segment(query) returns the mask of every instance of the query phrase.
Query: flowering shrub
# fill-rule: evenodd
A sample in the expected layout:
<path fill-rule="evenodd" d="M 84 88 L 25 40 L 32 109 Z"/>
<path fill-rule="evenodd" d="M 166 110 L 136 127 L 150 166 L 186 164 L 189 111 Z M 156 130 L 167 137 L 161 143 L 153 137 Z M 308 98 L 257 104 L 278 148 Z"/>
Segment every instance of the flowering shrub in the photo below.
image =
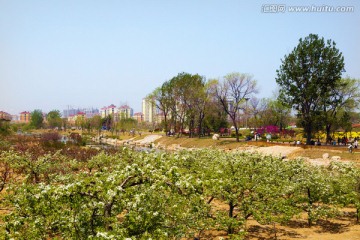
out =
<path fill-rule="evenodd" d="M 295 131 L 291 129 L 282 129 L 280 132 L 280 128 L 278 126 L 274 125 L 270 125 L 268 126 L 262 127 L 257 129 L 257 133 L 259 133 L 261 135 L 269 134 L 274 135 L 286 136 L 287 135 L 293 137 L 295 133 Z"/>
<path fill-rule="evenodd" d="M 12 211 L 6 217 L 0 235 L 5 239 L 147 239 L 166 239 L 200 237 L 205 230 L 212 229 L 224 230 L 234 238 L 243 238 L 246 233 L 245 223 L 251 217 L 262 224 L 282 223 L 303 212 L 307 213 L 309 226 L 318 219 L 334 216 L 338 207 L 353 204 L 360 208 L 359 194 L 356 190 L 357 180 L 360 176 L 359 170 L 348 164 L 333 163 L 328 167 L 314 167 L 301 160 L 287 161 L 271 156 L 237 152 L 225 152 L 213 150 L 185 151 L 173 153 L 155 152 L 138 152 L 125 148 L 117 152 L 107 153 L 101 152 L 82 161 L 70 158 L 60 151 L 33 157 L 30 152 L 3 151 L 0 155 L 0 162 L 5 164 L 21 177 L 16 181 L 6 182 L 7 190 L 6 200 L 0 203 Z M 226 204 L 227 208 L 218 208 L 213 204 L 214 200 Z"/>
<path fill-rule="evenodd" d="M 274 125 L 271 125 L 263 127 L 257 129 L 257 133 L 260 133 L 258 134 L 263 135 L 267 133 L 270 134 L 277 134 L 281 131 L 279 131 L 279 127 Z"/>

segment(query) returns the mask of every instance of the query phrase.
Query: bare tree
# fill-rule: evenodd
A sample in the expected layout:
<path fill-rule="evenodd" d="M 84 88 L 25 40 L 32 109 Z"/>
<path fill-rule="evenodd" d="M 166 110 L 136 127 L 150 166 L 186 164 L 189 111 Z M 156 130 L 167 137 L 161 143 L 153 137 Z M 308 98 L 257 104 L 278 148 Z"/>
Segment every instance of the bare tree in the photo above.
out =
<path fill-rule="evenodd" d="M 216 95 L 222 106 L 224 110 L 229 117 L 235 129 L 236 135 L 236 141 L 239 142 L 239 133 L 238 124 L 237 120 L 240 113 L 240 110 L 244 111 L 245 109 L 244 103 L 248 100 L 251 99 L 252 95 L 258 92 L 256 85 L 256 82 L 251 75 L 238 73 L 234 72 L 236 73 L 231 73 L 225 76 L 221 82 L 220 81 L 216 90 Z"/>
<path fill-rule="evenodd" d="M 267 105 L 264 99 L 260 99 L 255 97 L 252 97 L 249 101 L 248 112 L 252 115 L 253 119 L 252 118 L 252 123 L 254 126 L 255 127 L 259 127 L 260 123 L 260 121 L 259 117 L 260 117 L 262 112 L 266 109 Z"/>

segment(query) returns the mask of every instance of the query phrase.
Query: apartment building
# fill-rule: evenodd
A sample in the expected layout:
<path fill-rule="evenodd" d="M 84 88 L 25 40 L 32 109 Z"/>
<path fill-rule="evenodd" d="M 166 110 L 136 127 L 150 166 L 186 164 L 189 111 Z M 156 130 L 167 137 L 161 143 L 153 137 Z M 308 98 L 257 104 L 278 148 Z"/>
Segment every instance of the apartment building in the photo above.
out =
<path fill-rule="evenodd" d="M 31 119 L 31 113 L 27 111 L 24 111 L 20 113 L 20 117 L 19 122 L 24 123 L 29 123 Z"/>
<path fill-rule="evenodd" d="M 156 122 L 156 108 L 155 104 L 151 101 L 145 98 L 142 101 L 142 107 L 143 121 L 151 123 Z"/>
<path fill-rule="evenodd" d="M 12 120 L 12 116 L 8 113 L 3 111 L 0 111 L 0 121 L 10 121 Z"/>
<path fill-rule="evenodd" d="M 79 112 L 84 112 L 86 117 L 89 118 L 90 118 L 96 115 L 99 115 L 99 110 L 97 108 L 93 108 L 92 107 L 88 108 L 69 108 L 63 111 L 62 117 L 67 118 L 70 116 L 74 116 L 75 115 Z"/>
<path fill-rule="evenodd" d="M 117 107 L 113 104 L 109 105 L 108 107 L 104 107 L 100 109 L 100 116 L 103 118 L 107 117 L 109 115 L 114 115 L 118 113 L 118 111 Z"/>
<path fill-rule="evenodd" d="M 127 118 L 131 118 L 133 115 L 133 109 L 131 108 L 127 105 L 123 105 L 119 107 L 118 110 L 119 119 Z"/>
<path fill-rule="evenodd" d="M 141 112 L 136 112 L 138 113 L 134 113 L 132 117 L 134 119 L 139 123 L 143 122 L 144 121 L 143 117 L 143 113 Z"/>

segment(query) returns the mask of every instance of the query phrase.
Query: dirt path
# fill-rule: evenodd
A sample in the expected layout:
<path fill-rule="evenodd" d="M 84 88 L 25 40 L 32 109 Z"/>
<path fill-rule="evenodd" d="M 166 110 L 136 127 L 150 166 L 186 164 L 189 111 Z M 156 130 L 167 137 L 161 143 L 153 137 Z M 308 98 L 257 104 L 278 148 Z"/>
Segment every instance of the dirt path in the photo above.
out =
<path fill-rule="evenodd" d="M 135 141 L 134 142 L 140 145 L 145 145 L 150 144 L 156 142 L 154 141 L 162 137 L 161 135 L 147 135 L 149 136 L 145 136 L 143 139 Z"/>
<path fill-rule="evenodd" d="M 268 147 L 257 147 L 249 150 L 247 151 L 253 152 L 257 152 L 264 155 L 272 155 L 276 157 L 286 157 L 291 154 L 302 148 L 298 147 L 280 146 L 272 146 Z"/>

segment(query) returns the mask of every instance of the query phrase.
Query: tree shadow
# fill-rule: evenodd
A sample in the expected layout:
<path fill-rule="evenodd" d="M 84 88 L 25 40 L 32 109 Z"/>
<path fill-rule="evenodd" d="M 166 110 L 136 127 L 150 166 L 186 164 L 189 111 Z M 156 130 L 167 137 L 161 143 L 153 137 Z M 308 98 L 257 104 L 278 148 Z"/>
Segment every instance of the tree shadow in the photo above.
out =
<path fill-rule="evenodd" d="M 329 220 L 320 220 L 322 219 L 318 220 L 314 226 L 315 227 L 319 227 L 319 229 L 314 232 L 320 233 L 324 233 L 326 232 L 335 234 L 336 233 L 342 233 L 348 231 L 349 231 L 349 223 L 338 223 L 332 222 Z M 299 220 L 291 220 L 285 224 L 287 225 L 285 226 L 296 229 L 297 228 L 309 228 L 307 221 Z M 346 216 L 344 216 L 343 219 L 336 218 L 339 220 L 349 221 L 349 218 Z"/>
<path fill-rule="evenodd" d="M 247 234 L 245 239 L 249 239 L 266 240 L 276 239 L 274 230 L 272 226 L 263 226 L 253 225 L 255 226 L 250 226 L 247 230 Z M 282 229 L 277 227 L 276 230 L 276 234 L 277 238 L 282 237 L 299 238 L 303 236 L 295 231 Z"/>
<path fill-rule="evenodd" d="M 356 220 L 356 212 L 352 211 L 343 211 L 342 214 L 340 214 L 337 218 L 338 220 L 347 221 L 351 221 L 349 222 Z"/>
<path fill-rule="evenodd" d="M 283 225 L 291 228 L 307 228 L 309 227 L 307 221 L 301 220 L 291 220 L 289 221 L 285 224 Z"/>
<path fill-rule="evenodd" d="M 318 220 L 316 225 L 320 227 L 320 229 L 315 231 L 315 232 L 320 233 L 328 232 L 331 233 L 342 233 L 348 231 L 349 231 L 349 225 L 347 224 L 339 223 L 335 223 L 328 220 Z"/>

